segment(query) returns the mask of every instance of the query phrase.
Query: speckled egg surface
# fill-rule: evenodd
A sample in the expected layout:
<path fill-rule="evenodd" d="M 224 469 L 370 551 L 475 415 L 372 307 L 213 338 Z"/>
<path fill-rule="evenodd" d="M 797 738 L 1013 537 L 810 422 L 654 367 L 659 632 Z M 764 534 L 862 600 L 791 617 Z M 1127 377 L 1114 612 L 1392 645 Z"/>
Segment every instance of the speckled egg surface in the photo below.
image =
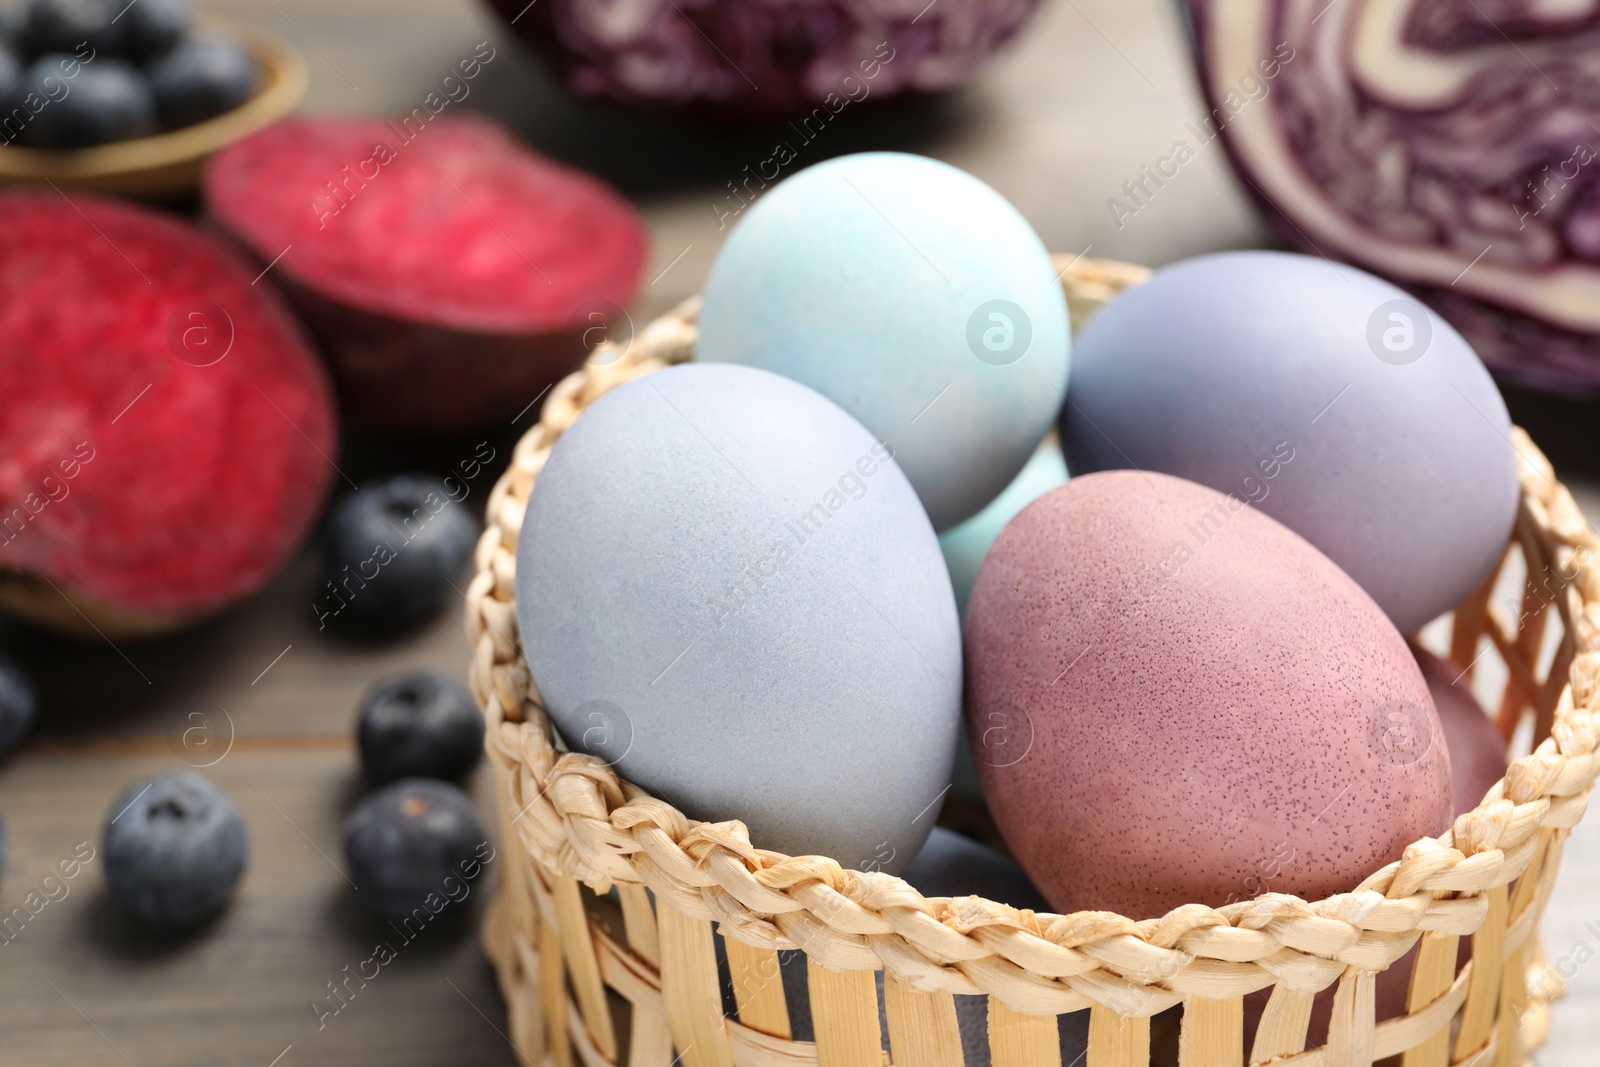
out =
<path fill-rule="evenodd" d="M 646 375 L 599 398 L 558 440 L 531 493 L 517 549 L 516 604 L 522 646 L 544 705 L 569 745 L 613 763 L 618 773 L 703 820 L 743 819 L 756 846 L 796 854 L 825 854 L 846 867 L 898 871 L 916 854 L 937 816 L 958 733 L 962 670 L 959 623 L 935 536 L 914 492 L 884 446 L 836 405 L 807 388 L 765 371 L 728 365 L 685 365 Z"/>
<path fill-rule="evenodd" d="M 998 826 L 1019 862 L 1054 907 L 1113 910 L 1139 920 L 1194 902 L 1215 906 L 1272 891 L 1316 899 L 1352 888 L 1415 840 L 1445 830 L 1449 817 L 1449 763 L 1426 685 L 1403 639 L 1368 595 L 1306 541 L 1261 513 L 1202 486 L 1156 473 L 1117 471 L 1077 477 L 1027 506 L 996 539 L 975 583 L 965 622 L 968 727 L 982 784 Z"/>
<path fill-rule="evenodd" d="M 891 446 L 937 529 L 944 530 L 979 512 L 1015 478 L 1053 421 L 1067 388 L 1070 336 L 1064 298 L 1044 245 L 1015 208 L 983 182 L 942 162 L 898 152 L 849 155 L 807 168 L 763 193 L 739 214 L 706 283 L 695 359 L 756 365 L 802 382 L 833 399 Z"/>
<path fill-rule="evenodd" d="M 1476 809 L 1494 785 L 1504 778 L 1508 767 L 1506 742 L 1472 694 L 1469 679 L 1461 669 L 1426 651 L 1416 650 L 1416 658 L 1434 701 L 1450 756 L 1452 775 L 1452 817 Z"/>
<path fill-rule="evenodd" d="M 1077 340 L 1070 397 L 1061 419 L 1067 461 L 1075 473 L 1130 467 L 1178 475 L 1250 501 L 1315 544 L 1368 590 L 1401 631 L 1408 634 L 1466 598 L 1491 571 L 1509 536 L 1519 492 L 1506 407 L 1478 357 L 1454 329 L 1399 288 L 1348 265 L 1278 252 L 1233 252 L 1195 258 L 1166 268 L 1111 301 L 1086 323 Z"/>

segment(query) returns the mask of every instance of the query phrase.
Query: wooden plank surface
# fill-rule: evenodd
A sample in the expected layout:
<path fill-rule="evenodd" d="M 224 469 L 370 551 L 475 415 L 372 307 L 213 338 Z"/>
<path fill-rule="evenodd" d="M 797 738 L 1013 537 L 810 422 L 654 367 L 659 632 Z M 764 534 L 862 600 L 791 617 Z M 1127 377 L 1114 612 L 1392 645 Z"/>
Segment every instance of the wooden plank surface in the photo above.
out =
<path fill-rule="evenodd" d="M 171 942 L 125 922 L 107 899 L 96 861 L 0 951 L 0 1065 L 336 1065 L 511 1064 L 502 1007 L 474 936 L 484 894 L 474 894 L 466 921 L 430 928 L 320 1028 L 311 1002 L 393 933 L 354 906 L 339 865 L 339 821 L 361 793 L 348 734 L 358 696 L 378 676 L 408 665 L 465 673 L 460 601 L 425 631 L 388 647 L 339 642 L 315 627 L 316 559 L 308 552 L 260 595 L 199 630 L 157 642 L 116 646 L 64 642 L 0 622 L 0 645 L 27 659 L 40 679 L 47 711 L 37 739 L 0 770 L 0 806 L 12 831 L 12 861 L 0 885 L 0 903 L 9 910 L 82 841 L 97 846 L 107 806 L 129 780 L 202 761 L 180 744 L 183 731 L 200 724 L 233 745 L 210 772 L 241 804 L 255 837 L 252 863 L 234 907 L 197 935 Z M 1119 227 L 1104 204 L 1203 113 L 1169 0 L 1079 0 L 1046 5 L 1029 33 L 981 86 L 950 101 L 849 113 L 801 152 L 797 165 L 872 147 L 933 154 L 972 171 L 1014 201 L 1052 249 L 1159 264 L 1207 250 L 1264 244 L 1269 236 L 1214 145 L 1202 149 L 1149 205 Z M 277 32 L 305 52 L 312 72 L 308 111 L 409 111 L 481 40 L 497 48 L 467 103 L 496 115 L 546 152 L 604 175 L 641 204 L 653 237 L 652 260 L 633 316 L 640 323 L 698 289 L 724 235 L 715 212 L 727 181 L 772 152 L 773 130 L 717 131 L 568 101 L 488 13 L 468 0 L 212 0 L 203 6 Z M 1600 833 L 1591 821 L 1573 836 L 1545 924 L 1544 948 L 1570 981 L 1543 1067 L 1587 1064 L 1600 1039 Z M 1509 403 L 1569 478 L 1600 465 L 1591 409 L 1517 393 Z M 475 440 L 429 448 L 351 438 L 338 462 L 351 479 L 407 467 L 440 469 L 472 453 Z M 531 416 L 488 435 L 504 456 Z M 471 507 L 486 497 L 493 470 L 474 484 Z"/>

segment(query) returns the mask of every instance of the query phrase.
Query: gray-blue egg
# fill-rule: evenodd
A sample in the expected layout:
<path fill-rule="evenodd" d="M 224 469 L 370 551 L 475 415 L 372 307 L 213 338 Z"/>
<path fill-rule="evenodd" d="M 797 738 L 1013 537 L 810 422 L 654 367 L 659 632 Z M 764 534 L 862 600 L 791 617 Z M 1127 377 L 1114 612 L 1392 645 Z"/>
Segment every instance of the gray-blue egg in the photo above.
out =
<path fill-rule="evenodd" d="M 1107 304 L 1086 323 L 1077 340 L 1073 380 L 1060 428 L 1068 463 L 1075 474 L 1129 467 L 1177 475 L 1254 504 L 1313 543 L 1364 587 L 1403 634 L 1412 632 L 1466 598 L 1489 575 L 1506 543 L 1517 510 L 1518 486 L 1508 415 L 1501 396 L 1476 355 L 1456 330 L 1404 291 L 1359 269 L 1314 257 L 1272 252 L 1235 252 L 1198 257 L 1163 269 Z M 1183 550 L 1198 554 L 1212 538 L 1226 536 L 1226 517 L 1196 514 Z"/>
<path fill-rule="evenodd" d="M 938 826 L 902 876 L 927 897 L 979 896 L 1018 908 L 1046 912 L 1054 911 L 1016 863 L 998 852 L 964 835 Z"/>
<path fill-rule="evenodd" d="M 979 512 L 1015 478 L 1055 419 L 1067 387 L 1070 337 L 1066 305 L 1047 251 L 1025 219 L 998 193 L 971 175 L 936 160 L 907 154 L 878 152 L 845 156 L 805 169 L 771 189 L 743 211 L 712 266 L 699 319 L 698 360 L 754 365 L 802 382 L 831 398 L 891 446 L 937 530 L 948 528 Z"/>
<path fill-rule="evenodd" d="M 961 640 L 954 600 L 934 531 L 888 448 L 835 404 L 798 383 L 752 367 L 691 364 L 662 370 L 617 388 L 594 403 L 555 444 L 531 494 L 517 549 L 516 606 L 523 650 L 549 715 L 569 745 L 612 762 L 620 774 L 703 820 L 743 819 L 756 846 L 793 854 L 825 854 L 847 867 L 898 872 L 917 853 L 937 817 L 957 744 L 962 686 Z"/>

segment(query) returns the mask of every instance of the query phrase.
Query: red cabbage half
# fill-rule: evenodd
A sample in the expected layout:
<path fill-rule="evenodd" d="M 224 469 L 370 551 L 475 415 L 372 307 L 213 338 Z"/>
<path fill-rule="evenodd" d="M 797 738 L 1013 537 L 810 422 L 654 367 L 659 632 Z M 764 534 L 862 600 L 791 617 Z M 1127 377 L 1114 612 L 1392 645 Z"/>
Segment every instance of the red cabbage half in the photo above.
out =
<path fill-rule="evenodd" d="M 966 85 L 1027 21 L 1040 0 L 740 0 L 505 0 L 488 0 L 501 15 L 554 62 L 576 95 L 608 97 L 644 107 L 688 109 L 753 119 L 792 117 L 822 106 L 842 108 L 869 95 L 880 98 L 901 93 L 938 93 Z"/>
<path fill-rule="evenodd" d="M 1236 167 L 1285 239 L 1306 252 L 1349 260 L 1410 288 L 1460 329 L 1499 377 L 1519 384 L 1590 394 L 1600 392 L 1600 5 L 1592 0 L 1186 0 L 1210 114 Z"/>

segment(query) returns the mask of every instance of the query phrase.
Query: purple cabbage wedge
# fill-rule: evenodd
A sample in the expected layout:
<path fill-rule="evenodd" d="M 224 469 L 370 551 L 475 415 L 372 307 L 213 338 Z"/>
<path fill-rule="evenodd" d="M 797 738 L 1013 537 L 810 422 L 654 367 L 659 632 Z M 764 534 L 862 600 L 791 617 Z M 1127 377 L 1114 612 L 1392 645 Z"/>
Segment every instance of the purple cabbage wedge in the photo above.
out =
<path fill-rule="evenodd" d="M 1285 239 L 1304 251 L 1352 261 L 1411 289 L 1458 328 L 1503 381 L 1585 395 L 1600 393 L 1600 9 L 1591 4 L 1532 4 L 1503 0 L 1186 0 L 1210 116 L 1239 172 Z"/>
<path fill-rule="evenodd" d="M 966 85 L 982 70 L 994 53 L 1023 27 L 1038 6 L 1038 0 L 941 0 L 929 5 L 917 0 L 539 0 L 488 0 L 501 15 L 555 63 L 570 89 L 579 96 L 612 98 L 635 106 L 693 111 L 746 120 L 794 118 L 821 106 L 835 112 L 868 96 L 941 93 Z"/>

